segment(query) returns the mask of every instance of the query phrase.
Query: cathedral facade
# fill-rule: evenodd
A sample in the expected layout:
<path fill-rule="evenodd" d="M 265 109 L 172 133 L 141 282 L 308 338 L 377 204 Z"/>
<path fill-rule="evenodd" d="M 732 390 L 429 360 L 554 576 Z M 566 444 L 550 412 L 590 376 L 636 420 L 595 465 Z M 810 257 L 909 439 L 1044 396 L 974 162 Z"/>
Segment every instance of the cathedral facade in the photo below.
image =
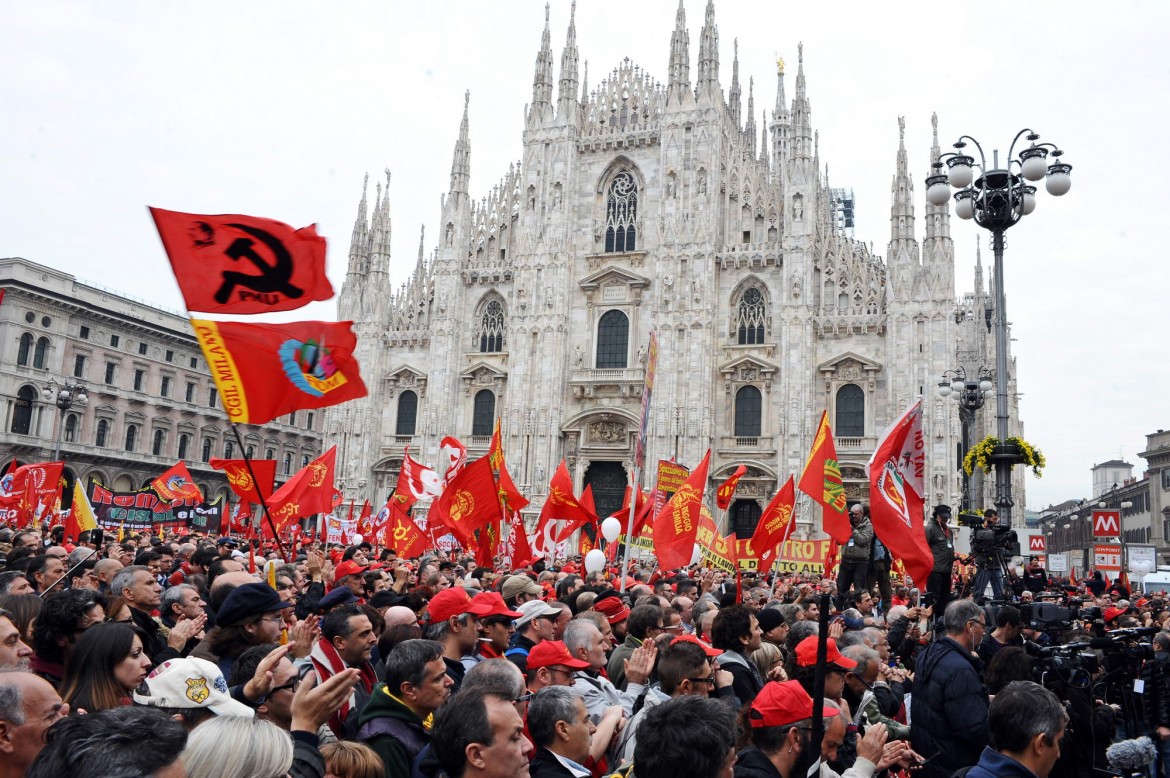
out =
<path fill-rule="evenodd" d="M 801 50 L 789 101 L 783 63 L 778 63 L 774 107 L 757 109 L 751 82 L 744 101 L 736 56 L 725 90 L 713 3 L 708 2 L 697 47 L 693 48 L 680 3 L 664 83 L 626 58 L 593 89 L 582 72 L 571 17 L 556 79 L 547 11 L 519 159 L 486 194 L 472 198 L 469 97 L 465 101 L 435 248 L 429 249 L 423 236 L 410 280 L 396 289 L 390 284 L 390 198 L 377 185 L 372 210 L 363 189 L 338 308 L 339 319 L 353 319 L 369 396 L 326 411 L 326 445 L 338 445 L 338 473 L 345 496 L 380 504 L 394 488 L 405 447 L 419 460 L 435 465 L 444 435 L 460 438 L 473 456 L 485 454 L 498 416 L 510 473 L 531 502 L 529 520 L 539 513 L 552 473 L 564 458 L 578 491 L 590 484 L 600 516 L 618 508 L 633 471 L 650 332 L 655 330 L 659 352 L 647 434 L 647 489 L 657 460 L 673 458 L 691 468 L 711 449 L 709 493 L 740 464 L 748 465 L 724 527 L 749 536 L 769 498 L 791 474 L 799 475 L 822 410 L 828 410 L 849 500 L 868 501 L 864 468 L 884 427 L 920 396 L 925 396 L 929 501 L 958 504 L 961 493 L 958 408 L 935 392 L 944 370 L 995 365 L 980 272 L 975 291 L 957 298 L 948 210 L 926 204 L 920 220 L 903 139 L 894 158 L 889 242 L 885 260 L 838 228 L 813 125 Z M 804 497 L 797 515 L 800 533 L 819 535 L 819 509 Z M 994 429 L 994 401 L 976 417 L 975 442 Z M 974 505 L 990 504 L 990 484 L 978 483 Z M 939 154 L 936 125 L 931 160 Z"/>

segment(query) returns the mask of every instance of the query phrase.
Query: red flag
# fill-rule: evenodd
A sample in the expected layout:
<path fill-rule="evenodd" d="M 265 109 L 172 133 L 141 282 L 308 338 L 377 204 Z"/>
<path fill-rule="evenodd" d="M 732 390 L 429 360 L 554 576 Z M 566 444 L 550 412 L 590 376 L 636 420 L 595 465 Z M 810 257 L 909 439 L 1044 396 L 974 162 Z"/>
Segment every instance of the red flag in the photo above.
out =
<path fill-rule="evenodd" d="M 440 450 L 447 460 L 447 467 L 443 476 L 443 482 L 444 486 L 450 483 L 459 473 L 467 463 L 467 447 L 454 437 L 446 436 L 440 442 Z"/>
<path fill-rule="evenodd" d="M 830 539 L 824 562 L 824 577 L 836 579 L 833 569 L 837 566 L 840 545 L 834 540 Z"/>
<path fill-rule="evenodd" d="M 506 562 L 507 569 L 512 570 L 525 566 L 535 560 L 537 556 L 531 550 L 522 518 L 518 512 L 510 512 L 508 519 L 509 529 L 508 539 L 503 546 L 503 551 Z"/>
<path fill-rule="evenodd" d="M 421 555 L 430 548 L 430 542 L 410 517 L 399 509 L 397 505 L 390 503 L 389 516 L 384 535 L 384 545 L 397 551 L 400 557 L 407 559 L 414 558 Z"/>
<path fill-rule="evenodd" d="M 261 503 L 272 495 L 277 465 L 276 460 L 264 460 L 224 459 L 212 458 L 209 463 L 212 468 L 223 471 L 227 477 L 232 492 L 242 500 L 252 503 Z M 251 472 L 247 469 L 250 462 Z M 255 473 L 255 480 L 251 474 Z"/>
<path fill-rule="evenodd" d="M 775 495 L 761 516 L 751 540 L 751 546 L 758 556 L 760 571 L 766 571 L 770 569 L 781 546 L 790 536 L 795 524 L 794 510 L 795 506 L 795 485 L 791 476 Z"/>
<path fill-rule="evenodd" d="M 891 552 L 892 556 L 901 559 L 916 586 L 921 586 L 927 581 L 933 565 L 933 556 L 925 538 L 923 523 L 923 478 L 925 459 L 922 429 L 922 403 L 920 399 L 897 419 L 883 434 L 866 468 L 870 479 L 870 502 L 871 518 L 875 535 Z"/>
<path fill-rule="evenodd" d="M 372 510 L 372 506 L 368 500 L 364 500 L 358 521 L 358 532 L 368 539 L 373 534 Z"/>
<path fill-rule="evenodd" d="M 1069 576 L 1068 575 L 1070 585 L 1074 586 L 1078 585 L 1075 574 L 1075 570 L 1070 567 Z"/>
<path fill-rule="evenodd" d="M 219 391 L 221 402 L 230 421 L 238 423 L 263 424 L 295 410 L 326 407 L 367 395 L 354 354 L 356 340 L 350 322 L 296 322 L 277 324 L 259 324 L 192 319 L 191 324 L 206 358 Z"/>
<path fill-rule="evenodd" d="M 290 478 L 266 502 L 278 533 L 282 531 L 292 519 L 330 511 L 333 504 L 336 445 Z"/>
<path fill-rule="evenodd" d="M 847 543 L 852 533 L 847 514 L 846 498 L 833 438 L 828 420 L 827 411 L 823 411 L 812 446 L 798 485 L 799 489 L 823 506 L 822 521 L 825 532 L 842 544 Z"/>
<path fill-rule="evenodd" d="M 151 212 L 188 310 L 232 314 L 254 314 L 297 309 L 313 301 L 324 301 L 333 297 L 333 291 L 325 272 L 326 240 L 316 234 L 315 225 L 299 229 L 270 219 L 239 215 L 200 215 L 175 212 L 151 207 Z"/>
<path fill-rule="evenodd" d="M 591 488 L 591 484 L 587 484 L 578 501 L 582 509 L 592 517 L 586 524 L 571 523 L 567 523 L 561 530 L 556 539 L 559 542 L 567 540 L 572 533 L 580 528 L 582 531 L 591 526 L 596 526 L 598 519 L 596 515 L 596 510 Z"/>
<path fill-rule="evenodd" d="M 428 527 L 446 526 L 465 548 L 469 546 L 474 530 L 501 518 L 501 508 L 489 461 L 486 455 L 463 467 L 432 505 L 428 514 Z"/>
<path fill-rule="evenodd" d="M 183 500 L 192 500 L 203 501 L 203 496 L 200 490 L 193 480 L 184 462 L 180 461 L 151 482 L 151 487 L 166 501 Z"/>
<path fill-rule="evenodd" d="M 518 490 L 507 469 L 501 441 L 500 421 L 497 417 L 488 456 L 497 475 L 497 484 L 508 509 L 512 511 L 520 511 L 531 502 Z"/>
<path fill-rule="evenodd" d="M 409 454 L 409 447 L 406 448 L 399 474 L 399 478 L 392 498 L 404 513 L 409 513 L 410 508 L 420 499 L 434 500 L 442 493 L 443 482 L 434 470 L 414 460 Z"/>
<path fill-rule="evenodd" d="M 720 510 L 725 510 L 729 507 L 739 480 L 747 471 L 746 465 L 740 465 L 729 478 L 718 487 L 717 494 L 717 504 Z"/>
<path fill-rule="evenodd" d="M 0 479 L 0 508 L 15 512 L 17 528 L 21 528 L 32 522 L 39 523 L 60 496 L 60 482 L 64 466 L 64 462 L 46 462 L 25 465 L 15 468 Z"/>
<path fill-rule="evenodd" d="M 596 547 L 596 531 L 592 525 L 585 525 L 581 530 L 579 537 L 579 543 L 578 552 L 583 558 L 590 551 Z"/>
<path fill-rule="evenodd" d="M 563 458 L 550 481 L 548 495 L 543 506 L 537 525 L 537 538 L 545 538 L 546 529 L 550 522 L 558 520 L 567 522 L 569 533 L 581 525 L 591 521 L 595 518 L 583 507 L 574 495 L 572 481 Z M 567 533 L 563 531 L 557 535 L 567 537 Z"/>
<path fill-rule="evenodd" d="M 653 542 L 660 569 L 669 570 L 689 565 L 692 556 L 707 477 L 710 457 L 709 449 L 702 461 L 673 495 L 655 519 L 653 525 Z"/>

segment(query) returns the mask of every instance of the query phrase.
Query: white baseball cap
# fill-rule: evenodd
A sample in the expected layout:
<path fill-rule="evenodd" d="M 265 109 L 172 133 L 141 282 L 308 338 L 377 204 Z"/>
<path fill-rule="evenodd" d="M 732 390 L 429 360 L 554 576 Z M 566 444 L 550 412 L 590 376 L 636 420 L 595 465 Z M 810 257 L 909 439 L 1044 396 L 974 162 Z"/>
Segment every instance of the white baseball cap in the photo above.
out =
<path fill-rule="evenodd" d="M 152 670 L 145 681 L 133 695 L 134 702 L 143 705 L 168 708 L 198 708 L 207 709 L 217 715 L 255 716 L 253 710 L 230 696 L 228 686 L 218 666 L 206 660 L 191 657 L 168 660 Z"/>

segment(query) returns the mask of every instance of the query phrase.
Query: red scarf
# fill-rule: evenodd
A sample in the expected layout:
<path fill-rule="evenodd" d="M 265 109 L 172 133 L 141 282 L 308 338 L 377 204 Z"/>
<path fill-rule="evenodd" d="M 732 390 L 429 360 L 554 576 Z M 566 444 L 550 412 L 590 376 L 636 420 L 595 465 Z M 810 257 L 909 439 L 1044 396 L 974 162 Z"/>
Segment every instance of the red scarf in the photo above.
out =
<path fill-rule="evenodd" d="M 324 638 L 320 638 L 313 647 L 310 658 L 318 680 L 318 685 L 334 675 L 347 669 L 347 665 L 337 652 L 334 646 Z M 356 692 L 351 692 L 350 696 L 343 702 L 341 706 L 328 720 L 329 727 L 339 739 L 344 738 L 344 723 L 352 707 L 356 702 Z M 364 662 L 357 668 L 360 672 L 360 682 L 367 694 L 371 693 L 377 678 L 370 662 Z"/>

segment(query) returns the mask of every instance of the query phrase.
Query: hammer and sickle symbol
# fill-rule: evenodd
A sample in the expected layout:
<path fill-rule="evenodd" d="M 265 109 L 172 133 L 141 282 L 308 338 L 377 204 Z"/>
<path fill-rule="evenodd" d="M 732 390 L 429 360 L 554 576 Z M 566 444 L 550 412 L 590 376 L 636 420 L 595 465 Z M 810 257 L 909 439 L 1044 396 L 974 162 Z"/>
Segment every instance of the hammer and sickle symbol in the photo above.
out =
<path fill-rule="evenodd" d="M 260 276 L 225 270 L 222 274 L 223 283 L 213 298 L 220 304 L 226 304 L 238 284 L 259 293 L 279 292 L 291 299 L 297 299 L 305 293 L 289 282 L 293 272 L 293 260 L 285 246 L 268 232 L 243 224 L 230 224 L 229 226 L 242 230 L 265 244 L 271 251 L 275 261 L 270 266 L 253 248 L 255 241 L 242 237 L 235 240 L 223 253 L 234 261 L 246 257 L 260 272 Z"/>

